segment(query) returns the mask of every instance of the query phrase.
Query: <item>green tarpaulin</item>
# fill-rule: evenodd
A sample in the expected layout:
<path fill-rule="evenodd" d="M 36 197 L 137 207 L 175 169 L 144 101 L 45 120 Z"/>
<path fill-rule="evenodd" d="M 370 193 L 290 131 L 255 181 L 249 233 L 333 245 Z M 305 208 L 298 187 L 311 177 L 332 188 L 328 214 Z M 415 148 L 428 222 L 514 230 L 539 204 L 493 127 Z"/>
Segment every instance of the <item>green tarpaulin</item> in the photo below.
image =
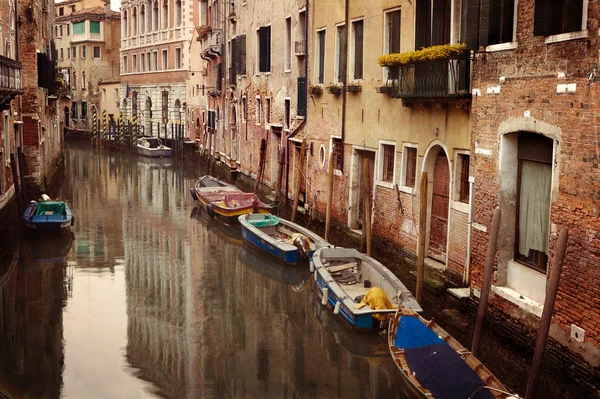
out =
<path fill-rule="evenodd" d="M 44 202 L 39 202 L 35 209 L 34 215 L 66 215 L 66 204 L 61 201 L 42 201 Z"/>

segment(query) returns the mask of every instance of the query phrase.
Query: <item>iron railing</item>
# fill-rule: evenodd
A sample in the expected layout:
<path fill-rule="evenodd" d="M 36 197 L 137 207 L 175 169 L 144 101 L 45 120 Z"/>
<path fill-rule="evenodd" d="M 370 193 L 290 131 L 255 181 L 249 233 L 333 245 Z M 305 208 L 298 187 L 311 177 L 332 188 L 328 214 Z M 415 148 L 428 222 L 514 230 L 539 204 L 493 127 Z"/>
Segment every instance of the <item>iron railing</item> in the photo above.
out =
<path fill-rule="evenodd" d="M 449 59 L 434 61 L 425 61 L 397 67 L 388 67 L 388 80 L 386 85 L 390 87 L 389 94 L 395 98 L 411 99 L 436 98 L 471 98 L 471 76 L 472 59 L 469 51 Z"/>

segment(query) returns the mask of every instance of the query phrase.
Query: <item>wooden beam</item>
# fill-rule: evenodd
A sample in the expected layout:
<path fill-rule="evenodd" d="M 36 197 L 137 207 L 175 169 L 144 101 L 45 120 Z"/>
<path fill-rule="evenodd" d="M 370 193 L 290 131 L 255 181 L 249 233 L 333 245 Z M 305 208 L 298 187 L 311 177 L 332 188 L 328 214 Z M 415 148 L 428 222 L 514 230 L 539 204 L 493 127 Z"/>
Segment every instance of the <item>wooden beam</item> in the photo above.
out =
<path fill-rule="evenodd" d="M 304 138 L 301 145 L 299 161 L 295 164 L 297 165 L 294 181 L 294 201 L 292 210 L 291 221 L 294 222 L 297 211 L 299 200 L 300 191 L 301 185 L 302 171 L 303 161 L 305 156 L 306 146 L 306 141 Z"/>

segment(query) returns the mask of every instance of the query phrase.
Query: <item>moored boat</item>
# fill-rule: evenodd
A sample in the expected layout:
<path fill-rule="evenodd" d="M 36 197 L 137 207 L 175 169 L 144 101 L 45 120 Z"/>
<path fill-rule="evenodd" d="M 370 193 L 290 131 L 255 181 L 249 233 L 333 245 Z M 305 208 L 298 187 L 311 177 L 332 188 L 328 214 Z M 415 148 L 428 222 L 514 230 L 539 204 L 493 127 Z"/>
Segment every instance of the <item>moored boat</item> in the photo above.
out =
<path fill-rule="evenodd" d="M 406 309 L 399 309 L 390 321 L 388 332 L 388 344 L 393 359 L 400 370 L 410 397 L 426 399 L 453 399 L 457 398 L 482 399 L 517 399 L 518 396 L 511 394 L 497 378 L 474 356 L 449 334 L 432 320 L 428 321 L 413 311 Z"/>
<path fill-rule="evenodd" d="M 354 249 L 346 248 L 322 248 L 315 253 L 311 261 L 315 269 L 315 279 L 321 295 L 323 305 L 331 305 L 334 309 L 334 314 L 338 314 L 353 327 L 358 330 L 370 330 L 377 327 L 391 317 L 399 307 L 405 307 L 418 312 L 422 311 L 420 306 L 406 286 L 388 269 L 378 261 Z"/>
<path fill-rule="evenodd" d="M 64 201 L 56 200 L 51 200 L 45 193 L 39 201 L 32 201 L 25 211 L 23 217 L 25 225 L 28 231 L 38 234 L 56 234 L 69 232 L 74 221 L 71 211 L 68 206 Z"/>
<path fill-rule="evenodd" d="M 138 154 L 151 157 L 170 157 L 172 150 L 170 147 L 166 146 L 162 143 L 162 140 L 156 137 L 142 137 L 137 140 L 137 148 Z"/>
<path fill-rule="evenodd" d="M 308 260 L 316 250 L 322 247 L 331 246 L 319 236 L 311 231 L 302 227 L 295 223 L 282 219 L 270 214 L 251 214 L 241 215 L 238 219 L 241 225 L 243 239 L 250 244 L 282 260 L 288 264 L 296 264 L 304 260 Z"/>

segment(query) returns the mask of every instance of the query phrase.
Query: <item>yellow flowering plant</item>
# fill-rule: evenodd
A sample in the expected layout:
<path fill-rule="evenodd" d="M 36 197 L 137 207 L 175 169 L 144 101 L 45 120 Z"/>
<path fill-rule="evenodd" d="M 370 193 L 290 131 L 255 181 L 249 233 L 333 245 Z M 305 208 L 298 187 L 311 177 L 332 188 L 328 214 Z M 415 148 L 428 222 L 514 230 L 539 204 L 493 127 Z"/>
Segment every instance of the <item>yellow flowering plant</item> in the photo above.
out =
<path fill-rule="evenodd" d="M 410 52 L 398 53 L 382 55 L 378 58 L 378 62 L 381 67 L 392 67 L 412 64 L 420 62 L 440 60 L 448 59 L 457 56 L 466 50 L 466 44 L 453 44 L 437 45 Z"/>

